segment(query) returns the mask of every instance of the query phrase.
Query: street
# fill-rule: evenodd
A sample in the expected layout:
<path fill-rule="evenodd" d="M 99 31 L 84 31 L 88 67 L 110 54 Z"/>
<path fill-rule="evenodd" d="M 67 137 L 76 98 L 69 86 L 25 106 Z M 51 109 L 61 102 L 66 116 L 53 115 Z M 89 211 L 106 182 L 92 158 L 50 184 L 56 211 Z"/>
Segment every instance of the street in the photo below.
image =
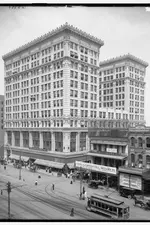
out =
<path fill-rule="evenodd" d="M 80 187 L 80 183 L 78 180 L 70 184 L 71 179 L 69 179 L 63 176 L 57 178 L 56 173 L 50 174 L 45 171 L 40 170 L 36 173 L 31 172 L 26 168 L 21 169 L 21 180 L 19 180 L 19 170 L 13 167 L 10 163 L 5 171 L 3 166 L 1 166 L 0 171 L 1 174 L 0 179 L 0 189 L 6 188 L 7 181 L 10 181 L 12 186 L 12 190 L 10 194 L 10 209 L 11 219 L 30 220 L 34 219 L 39 220 L 103 220 L 108 219 L 96 213 L 88 212 L 86 209 L 86 200 L 79 200 Z M 134 203 L 132 199 L 131 200 L 121 197 L 118 193 L 111 189 L 107 190 L 103 187 L 95 190 L 88 188 L 87 184 L 83 184 L 87 192 L 88 197 L 93 193 L 98 193 L 104 195 L 109 193 L 111 197 L 123 200 L 126 204 L 130 206 L 130 220 L 150 220 L 150 215 L 149 211 L 145 211 L 139 207 L 134 207 L 133 204 Z M 8 195 L 6 190 L 4 190 L 2 195 L 0 195 L 0 219 L 8 219 L 8 202 L 7 197 Z M 74 209 L 74 215 L 72 218 L 70 215 L 72 207 Z M 52 183 L 56 187 L 52 191 Z M 41 178 L 37 178 L 40 173 Z M 37 181 L 37 186 L 35 185 L 35 181 Z"/>

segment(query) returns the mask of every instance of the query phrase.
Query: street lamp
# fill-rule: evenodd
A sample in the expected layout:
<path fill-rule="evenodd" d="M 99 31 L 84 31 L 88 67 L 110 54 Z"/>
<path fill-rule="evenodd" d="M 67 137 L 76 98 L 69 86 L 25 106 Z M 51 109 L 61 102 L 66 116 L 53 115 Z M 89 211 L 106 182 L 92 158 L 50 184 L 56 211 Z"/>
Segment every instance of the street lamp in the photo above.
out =
<path fill-rule="evenodd" d="M 81 166 L 80 169 L 80 196 L 79 198 L 81 201 L 82 197 L 82 175 Z"/>

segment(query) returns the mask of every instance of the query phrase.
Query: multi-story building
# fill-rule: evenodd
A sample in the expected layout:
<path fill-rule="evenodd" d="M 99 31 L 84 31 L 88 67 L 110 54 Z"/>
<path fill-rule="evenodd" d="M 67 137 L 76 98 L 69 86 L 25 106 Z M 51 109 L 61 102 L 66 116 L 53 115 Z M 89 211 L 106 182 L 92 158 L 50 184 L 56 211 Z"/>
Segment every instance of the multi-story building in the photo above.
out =
<path fill-rule="evenodd" d="M 99 50 L 104 45 L 103 41 L 92 36 L 72 26 L 66 24 L 58 28 L 5 55 L 3 57 L 5 69 L 5 144 L 10 146 L 13 152 L 18 155 L 21 150 L 22 155 L 31 157 L 64 162 L 69 161 L 73 156 L 80 158 L 80 160 L 85 159 L 85 154 L 89 149 L 88 126 L 89 121 L 98 117 L 99 110 L 98 106 L 99 102 L 99 82 L 98 78 L 99 72 Z"/>
<path fill-rule="evenodd" d="M 2 157 L 3 159 L 4 155 L 4 95 L 0 95 L 0 157 Z"/>
<path fill-rule="evenodd" d="M 149 64 L 142 60 L 130 54 L 114 58 L 101 62 L 100 61 L 99 92 L 99 107 L 119 109 L 127 111 L 129 115 L 130 124 L 133 126 L 138 123 L 145 124 L 144 115 L 144 104 L 145 82 L 144 80 L 146 72 L 146 68 Z"/>

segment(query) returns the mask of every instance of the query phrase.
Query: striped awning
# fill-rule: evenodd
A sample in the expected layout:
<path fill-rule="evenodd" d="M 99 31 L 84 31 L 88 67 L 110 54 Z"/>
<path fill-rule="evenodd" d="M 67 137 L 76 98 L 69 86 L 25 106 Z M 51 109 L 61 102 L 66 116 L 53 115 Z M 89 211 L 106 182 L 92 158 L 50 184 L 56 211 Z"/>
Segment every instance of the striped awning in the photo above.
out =
<path fill-rule="evenodd" d="M 45 160 L 40 159 L 36 159 L 34 163 L 34 164 L 41 165 L 54 168 L 62 169 L 64 165 L 64 163 L 57 162 Z"/>
<path fill-rule="evenodd" d="M 11 159 L 20 160 L 20 156 L 21 157 L 21 161 L 23 161 L 27 162 L 29 159 L 29 157 L 17 155 L 12 154 L 10 157 Z"/>
<path fill-rule="evenodd" d="M 67 163 L 67 165 L 69 168 L 70 169 L 74 169 L 75 167 L 75 163 Z"/>

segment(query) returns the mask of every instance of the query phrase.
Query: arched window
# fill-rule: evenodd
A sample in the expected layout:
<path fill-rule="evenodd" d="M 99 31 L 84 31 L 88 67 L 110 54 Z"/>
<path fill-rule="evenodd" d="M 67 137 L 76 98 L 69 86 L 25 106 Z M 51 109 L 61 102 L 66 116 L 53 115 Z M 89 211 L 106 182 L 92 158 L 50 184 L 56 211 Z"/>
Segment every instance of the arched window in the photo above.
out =
<path fill-rule="evenodd" d="M 147 155 L 146 158 L 146 168 L 150 169 L 150 155 Z"/>
<path fill-rule="evenodd" d="M 130 142 L 132 147 L 136 146 L 135 145 L 135 138 L 133 137 L 131 137 L 131 142 Z"/>
<path fill-rule="evenodd" d="M 143 141 L 141 137 L 139 137 L 138 140 L 138 147 L 142 148 L 143 146 Z"/>
<path fill-rule="evenodd" d="M 140 153 L 138 156 L 138 160 L 139 168 L 141 168 L 143 164 L 143 157 Z"/>
<path fill-rule="evenodd" d="M 134 166 L 135 164 L 135 155 L 133 154 L 131 154 L 131 165 Z"/>
<path fill-rule="evenodd" d="M 150 138 L 148 136 L 146 139 L 146 147 L 149 148 L 150 148 Z"/>

